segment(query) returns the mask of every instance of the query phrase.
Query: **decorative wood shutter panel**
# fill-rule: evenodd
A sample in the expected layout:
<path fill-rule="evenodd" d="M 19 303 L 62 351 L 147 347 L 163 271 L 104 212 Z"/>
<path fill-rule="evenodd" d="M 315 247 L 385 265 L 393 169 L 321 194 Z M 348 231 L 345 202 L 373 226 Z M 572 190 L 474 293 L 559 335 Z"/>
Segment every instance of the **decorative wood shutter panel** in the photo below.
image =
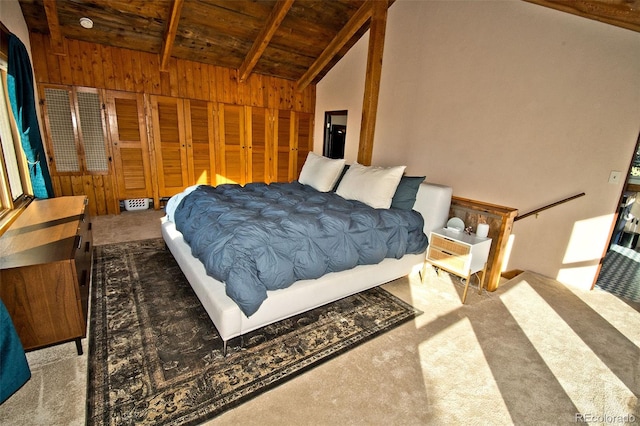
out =
<path fill-rule="evenodd" d="M 81 169 L 78 151 L 78 146 L 77 135 L 75 129 L 75 118 L 71 106 L 71 98 L 72 94 L 70 89 L 48 87 L 44 89 L 45 96 L 46 122 L 48 125 L 48 134 L 50 138 L 50 152 L 53 156 L 51 163 L 52 172 L 60 174 L 63 173 L 80 173 Z"/>
<path fill-rule="evenodd" d="M 275 151 L 276 171 L 276 182 L 290 182 L 292 179 L 292 152 L 293 146 L 292 133 L 292 112 L 288 110 L 277 110 L 277 123 Z"/>
<path fill-rule="evenodd" d="M 47 126 L 49 142 L 49 151 L 53 156 L 51 163 L 52 173 L 59 174 L 108 174 L 109 170 L 105 126 L 101 110 L 102 103 L 97 90 L 88 88 L 66 87 L 44 87 L 45 107 L 45 122 Z"/>
<path fill-rule="evenodd" d="M 296 112 L 296 137 L 297 157 L 296 172 L 294 179 L 298 178 L 307 156 L 308 152 L 313 150 L 313 115 L 309 113 Z"/>
<path fill-rule="evenodd" d="M 93 91 L 84 91 L 78 90 L 76 93 L 78 109 L 80 142 L 84 152 L 84 163 L 88 172 L 96 174 L 108 174 L 109 170 L 108 158 L 105 141 L 106 139 L 101 106 L 102 104 L 99 94 Z"/>
<path fill-rule="evenodd" d="M 219 150 L 221 169 L 221 183 L 232 183 L 245 184 L 245 134 L 244 107 L 238 105 L 220 104 L 219 110 L 220 140 L 220 145 Z"/>
<path fill-rule="evenodd" d="M 248 118 L 249 122 L 247 125 L 249 131 L 248 140 L 248 181 L 269 183 L 271 179 L 270 164 L 268 152 L 270 141 L 270 128 L 269 109 L 258 107 L 248 107 Z"/>
<path fill-rule="evenodd" d="M 156 157 L 158 188 L 160 197 L 174 196 L 188 186 L 189 174 L 187 156 L 184 116 L 184 101 L 179 98 L 156 96 L 151 96 L 151 100 L 153 127 L 153 134 Z"/>
<path fill-rule="evenodd" d="M 185 116 L 187 136 L 187 150 L 189 162 L 190 178 L 190 184 L 201 184 L 216 185 L 216 178 L 214 132 L 214 123 L 213 104 L 210 102 L 194 100 L 185 100 Z"/>

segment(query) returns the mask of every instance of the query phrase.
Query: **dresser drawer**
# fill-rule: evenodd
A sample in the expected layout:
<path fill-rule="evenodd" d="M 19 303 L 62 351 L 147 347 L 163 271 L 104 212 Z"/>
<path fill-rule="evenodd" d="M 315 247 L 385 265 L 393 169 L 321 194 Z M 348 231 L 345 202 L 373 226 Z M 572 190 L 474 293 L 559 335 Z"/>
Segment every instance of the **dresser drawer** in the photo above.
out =
<path fill-rule="evenodd" d="M 75 236 L 75 251 L 74 255 L 78 276 L 78 281 L 81 286 L 83 285 L 83 280 L 81 279 L 82 271 L 90 271 L 91 269 L 93 244 L 92 241 L 92 234 L 90 230 L 91 223 L 87 228 L 85 228 L 83 232 Z"/>
<path fill-rule="evenodd" d="M 83 316 L 86 323 L 88 311 L 89 291 L 92 269 L 92 254 L 93 250 L 92 233 L 92 226 L 89 215 L 87 211 L 79 222 L 78 233 L 75 244 L 75 266 L 78 282 L 79 297 Z"/>
<path fill-rule="evenodd" d="M 427 260 L 440 265 L 450 270 L 455 273 L 460 273 L 466 275 L 468 267 L 469 258 L 469 254 L 461 254 L 463 255 L 447 252 L 437 247 L 429 246 L 427 257 Z"/>
<path fill-rule="evenodd" d="M 433 234 L 430 242 L 430 246 L 444 251 L 450 253 L 454 255 L 466 255 L 470 253 L 470 246 L 454 240 L 438 235 Z"/>

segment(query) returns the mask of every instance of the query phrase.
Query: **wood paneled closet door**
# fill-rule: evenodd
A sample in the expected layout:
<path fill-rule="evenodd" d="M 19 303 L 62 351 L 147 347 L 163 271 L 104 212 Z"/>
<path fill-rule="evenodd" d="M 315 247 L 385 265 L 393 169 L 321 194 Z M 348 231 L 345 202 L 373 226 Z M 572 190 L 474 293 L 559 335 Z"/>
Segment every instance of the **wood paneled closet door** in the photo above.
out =
<path fill-rule="evenodd" d="M 289 182 L 297 178 L 308 153 L 312 148 L 313 120 L 312 114 L 283 110 L 224 104 L 219 104 L 218 109 L 219 124 L 218 143 L 219 175 L 218 183 L 237 183 L 243 185 L 249 182 Z"/>
<path fill-rule="evenodd" d="M 293 153 L 294 147 L 293 132 L 293 126 L 295 122 L 292 118 L 293 113 L 288 110 L 278 110 L 274 119 L 275 127 L 274 131 L 275 135 L 274 152 L 273 156 L 274 160 L 274 171 L 275 181 L 280 182 L 288 182 L 293 180 Z"/>
<path fill-rule="evenodd" d="M 313 151 L 313 114 L 309 113 L 296 112 L 295 115 L 295 127 L 294 125 L 295 135 L 296 163 L 294 168 L 296 171 L 294 179 L 297 179 L 303 166 L 309 151 Z"/>
<path fill-rule="evenodd" d="M 106 91 L 106 102 L 109 130 L 114 158 L 114 165 L 118 190 L 118 196 L 120 200 L 136 198 L 157 198 L 154 194 L 151 177 L 150 154 L 146 131 L 146 126 L 143 95 L 138 93 L 114 91 Z"/>
<path fill-rule="evenodd" d="M 216 185 L 213 107 L 211 102 L 160 96 L 150 96 L 153 128 L 153 142 L 155 154 L 156 172 L 159 197 L 170 197 L 182 191 L 187 187 L 196 184 Z"/>
<path fill-rule="evenodd" d="M 214 110 L 212 102 L 196 100 L 185 100 L 185 115 L 187 146 L 187 151 L 189 178 L 189 185 L 199 184 L 216 185 L 217 183 L 215 160 L 215 141 Z"/>
<path fill-rule="evenodd" d="M 269 109 L 258 107 L 246 107 L 247 127 L 247 140 L 246 154 L 247 164 L 246 166 L 248 182 L 262 182 L 269 183 L 274 180 L 270 153 L 273 140 L 273 126 L 272 115 Z"/>
<path fill-rule="evenodd" d="M 157 177 L 159 197 L 169 197 L 178 193 L 188 186 L 189 182 L 184 106 L 183 99 L 170 97 L 156 96 L 150 96 L 151 104 L 153 136 L 153 145 L 155 149 L 156 177 Z"/>
<path fill-rule="evenodd" d="M 246 137 L 245 118 L 244 106 L 239 105 L 221 104 L 218 107 L 219 141 L 218 151 L 219 165 L 219 170 L 218 183 L 235 183 L 243 185 L 247 183 L 246 174 L 246 146 L 245 141 Z"/>
<path fill-rule="evenodd" d="M 313 149 L 313 118 L 312 114 L 286 110 L 278 110 L 276 113 L 275 126 L 274 159 L 275 180 L 279 182 L 289 182 L 297 179 L 309 151 Z"/>

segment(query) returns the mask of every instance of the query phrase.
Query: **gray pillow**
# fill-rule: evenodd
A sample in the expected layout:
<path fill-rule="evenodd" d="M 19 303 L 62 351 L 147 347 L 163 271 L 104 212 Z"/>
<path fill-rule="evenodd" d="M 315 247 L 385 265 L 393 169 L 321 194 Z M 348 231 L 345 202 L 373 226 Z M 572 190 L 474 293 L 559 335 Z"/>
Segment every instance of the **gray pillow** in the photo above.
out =
<path fill-rule="evenodd" d="M 415 203 L 418 190 L 421 183 L 425 180 L 425 176 L 417 177 L 403 176 L 400 181 L 392 200 L 391 207 L 394 208 L 406 210 L 412 210 Z"/>

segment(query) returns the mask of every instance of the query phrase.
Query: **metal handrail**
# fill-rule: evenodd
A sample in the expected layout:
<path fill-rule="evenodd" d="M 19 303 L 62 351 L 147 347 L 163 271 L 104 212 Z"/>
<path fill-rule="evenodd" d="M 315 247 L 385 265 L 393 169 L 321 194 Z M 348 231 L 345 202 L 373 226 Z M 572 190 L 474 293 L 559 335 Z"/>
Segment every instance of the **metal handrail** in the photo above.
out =
<path fill-rule="evenodd" d="M 582 193 L 578 194 L 550 204 L 532 211 L 515 217 L 514 221 L 520 220 L 532 215 L 537 215 L 543 211 L 572 200 L 586 195 L 583 191 Z"/>

